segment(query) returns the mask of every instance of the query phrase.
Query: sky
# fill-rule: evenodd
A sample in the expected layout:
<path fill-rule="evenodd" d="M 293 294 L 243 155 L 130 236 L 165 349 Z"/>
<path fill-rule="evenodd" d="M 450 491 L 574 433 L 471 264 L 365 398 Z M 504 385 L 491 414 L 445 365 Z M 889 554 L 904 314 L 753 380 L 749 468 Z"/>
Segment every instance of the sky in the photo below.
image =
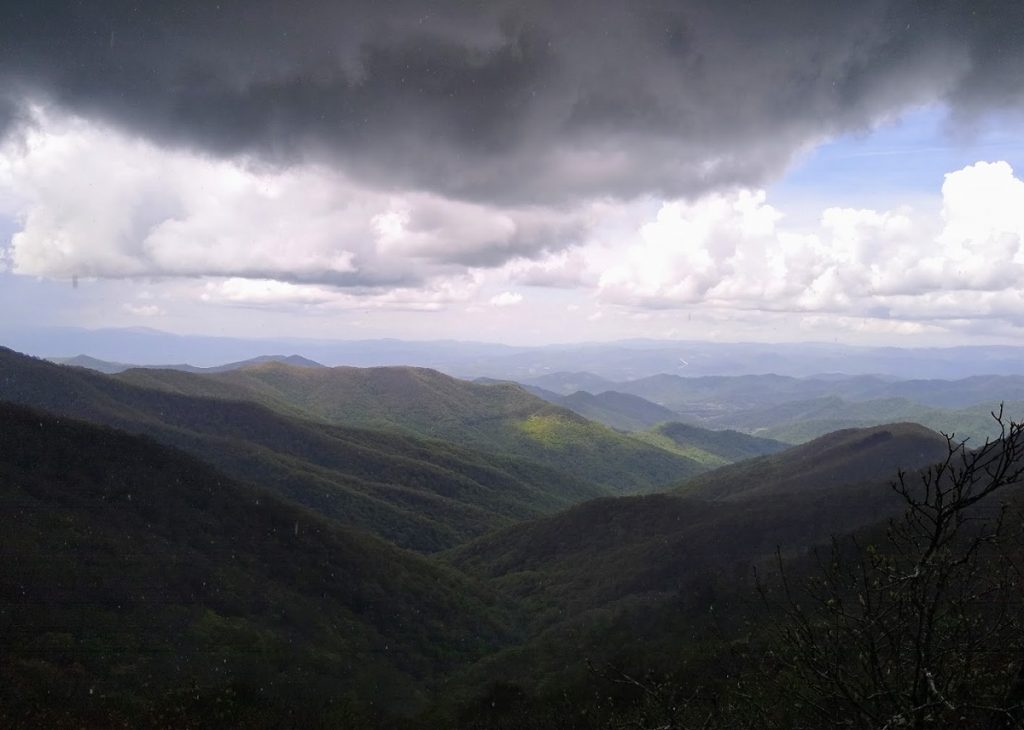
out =
<path fill-rule="evenodd" d="M 145 4 L 99 0 L 89 3 L 8 2 L 0 12 L 0 326 L 148 327 L 186 334 L 479 340 L 526 344 L 633 338 L 944 345 L 1024 342 L 1024 30 L 1024 4 L 994 0 L 969 3 L 869 0 L 855 4 L 568 0 L 561 2 L 176 2 Z"/>

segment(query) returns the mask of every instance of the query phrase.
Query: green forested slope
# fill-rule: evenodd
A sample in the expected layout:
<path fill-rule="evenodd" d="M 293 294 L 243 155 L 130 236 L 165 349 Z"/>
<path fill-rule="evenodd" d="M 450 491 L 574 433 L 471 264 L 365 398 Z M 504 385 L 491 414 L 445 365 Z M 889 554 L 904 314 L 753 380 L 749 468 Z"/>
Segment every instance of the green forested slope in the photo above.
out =
<path fill-rule="evenodd" d="M 333 424 L 396 431 L 452 441 L 495 454 L 518 456 L 553 467 L 618 493 L 645 492 L 702 471 L 705 467 L 685 457 L 635 440 L 540 399 L 513 384 L 480 384 L 459 380 L 429 369 L 400 367 L 356 368 L 296 368 L 275 364 L 266 364 L 213 375 L 196 376 L 158 371 L 128 372 L 118 377 L 152 386 L 163 378 L 168 389 L 178 392 L 210 393 L 214 381 L 235 397 L 248 397 L 285 412 L 300 412 Z"/>
<path fill-rule="evenodd" d="M 397 434 L 339 427 L 284 415 L 252 402 L 214 399 L 140 387 L 81 369 L 59 366 L 0 349 L 0 399 L 149 435 L 205 459 L 237 478 L 250 481 L 307 506 L 343 524 L 364 528 L 404 546 L 427 551 L 447 547 L 493 528 L 603 494 L 600 489 L 543 466 L 512 457 L 479 453 L 449 444 Z"/>

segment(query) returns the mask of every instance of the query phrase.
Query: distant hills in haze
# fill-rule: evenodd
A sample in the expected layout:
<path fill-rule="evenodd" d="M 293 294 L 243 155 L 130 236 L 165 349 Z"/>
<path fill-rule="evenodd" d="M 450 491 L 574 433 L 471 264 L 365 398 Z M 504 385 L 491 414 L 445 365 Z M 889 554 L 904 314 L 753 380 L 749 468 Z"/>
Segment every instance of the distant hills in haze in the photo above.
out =
<path fill-rule="evenodd" d="M 686 377 L 663 374 L 635 380 L 616 382 L 583 373 L 573 372 L 527 379 L 524 385 L 572 409 L 577 402 L 583 410 L 596 398 L 605 406 L 601 409 L 588 407 L 592 418 L 631 431 L 644 431 L 655 425 L 652 420 L 682 422 L 714 430 L 730 429 L 788 443 L 801 443 L 839 429 L 866 427 L 900 421 L 914 422 L 979 443 L 997 434 L 991 412 L 1004 405 L 1008 416 L 1024 418 L 1024 376 L 976 376 L 959 380 L 896 380 L 874 376 L 822 376 L 802 378 L 773 375 Z M 618 413 L 613 407 L 624 402 L 630 396 L 629 407 Z M 639 413 L 651 414 L 649 421 L 634 416 Z M 591 391 L 571 390 L 584 385 Z M 636 404 L 646 401 L 646 410 Z"/>
<path fill-rule="evenodd" d="M 658 340 L 626 340 L 613 342 L 551 345 L 533 347 L 461 341 L 327 340 L 288 338 L 249 339 L 177 335 L 145 328 L 84 330 L 75 328 L 21 329 L 11 324 L 0 325 L 0 341 L 13 349 L 44 357 L 66 357 L 80 352 L 105 361 L 151 365 L 182 362 L 205 367 L 246 360 L 268 353 L 293 352 L 326 365 L 376 366 L 401 365 L 428 367 L 464 378 L 489 377 L 521 381 L 564 372 L 586 372 L 618 383 L 665 373 L 690 377 L 774 373 L 802 378 L 825 373 L 872 374 L 901 379 L 960 379 L 976 375 L 1024 375 L 1024 348 L 1009 346 L 968 346 L 944 348 L 865 347 L 823 343 L 728 343 Z M 589 384 L 580 383 L 571 390 L 593 390 Z"/>
<path fill-rule="evenodd" d="M 300 367 L 324 367 L 319 363 L 298 355 L 263 355 L 236 362 L 208 367 L 198 367 L 187 364 L 138 365 L 100 360 L 86 355 L 79 355 L 74 357 L 62 358 L 48 358 L 54 363 L 86 368 L 107 374 L 116 374 L 131 369 L 140 368 L 175 370 L 195 373 L 210 372 L 223 372 L 253 365 L 269 363 L 277 363 Z"/>
<path fill-rule="evenodd" d="M 664 373 L 620 382 L 585 371 L 567 371 L 523 379 L 520 384 L 531 394 L 616 430 L 641 433 L 666 422 L 680 422 L 713 430 L 739 431 L 787 443 L 800 443 L 835 430 L 869 426 L 898 421 L 917 422 L 939 431 L 952 432 L 978 443 L 994 435 L 990 413 L 1004 403 L 1010 416 L 1024 416 L 1024 375 L 978 375 L 954 380 L 928 379 L 903 380 L 877 375 L 819 375 L 796 377 L 775 374 L 695 377 Z M 245 369 L 253 365 L 278 363 L 311 368 L 324 368 L 320 363 L 302 356 L 263 355 L 244 360 L 202 368 L 189 365 L 151 366 L 144 369 L 213 374 Z M 86 355 L 60 361 L 114 375 L 134 368 L 125 363 L 99 361 Z M 262 385 L 262 395 L 288 408 L 289 395 L 267 393 Z M 349 415 L 343 422 L 372 426 L 366 418 Z M 475 381 L 486 385 L 510 382 L 502 378 L 484 377 Z M 424 435 L 450 436 L 436 423 Z M 654 435 L 647 435 L 640 440 L 667 446 Z M 164 382 L 173 376 L 161 375 Z M 388 420 L 378 414 L 373 418 Z"/>
<path fill-rule="evenodd" d="M 535 396 L 616 430 L 635 432 L 646 431 L 662 423 L 677 421 L 714 430 L 736 430 L 787 443 L 800 443 L 832 431 L 909 420 L 979 442 L 994 435 L 990 413 L 1004 402 L 1009 415 L 1024 417 L 1024 375 L 982 375 L 954 380 L 926 379 L 901 380 L 873 375 L 820 375 L 802 378 L 777 375 L 755 375 L 688 377 L 666 374 L 618 382 L 587 372 L 574 371 L 524 379 L 520 384 Z M 189 365 L 148 366 L 144 368 L 82 356 L 53 361 L 117 375 L 131 369 L 170 370 L 196 374 L 225 373 L 264 364 L 281 364 L 309 368 L 325 368 L 320 363 L 298 355 L 262 355 L 245 360 L 202 368 Z M 263 396 L 287 406 L 290 396 L 270 393 L 262 385 Z M 349 416 L 342 422 L 373 426 L 365 417 Z M 510 381 L 490 377 L 475 379 L 479 384 L 496 384 Z M 173 375 L 153 376 L 166 383 Z M 382 422 L 388 419 L 378 414 L 373 417 Z M 651 444 L 657 439 L 643 438 Z"/>
<path fill-rule="evenodd" d="M 581 377 L 577 372 L 523 380 L 524 385 L 540 387 L 563 396 L 579 390 L 594 393 L 614 391 L 636 395 L 680 413 L 688 413 L 701 418 L 713 417 L 723 411 L 777 405 L 788 402 L 835 396 L 853 402 L 900 398 L 936 408 L 963 408 L 987 400 L 1024 401 L 1024 376 L 974 376 L 956 380 L 922 379 L 899 380 L 875 375 L 840 375 L 796 377 L 773 374 L 730 376 L 685 377 L 680 375 L 664 374 L 624 381 Z"/>

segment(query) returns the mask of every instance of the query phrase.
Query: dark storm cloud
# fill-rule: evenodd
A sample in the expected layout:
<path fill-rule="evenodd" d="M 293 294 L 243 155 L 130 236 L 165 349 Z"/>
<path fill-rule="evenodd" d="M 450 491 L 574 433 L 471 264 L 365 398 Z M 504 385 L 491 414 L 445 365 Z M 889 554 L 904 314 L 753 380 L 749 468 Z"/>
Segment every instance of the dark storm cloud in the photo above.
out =
<path fill-rule="evenodd" d="M 1024 99 L 1024 4 L 1007 0 L 924 2 L 877 0 L 826 3 L 798 0 L 783 3 L 628 1 L 498 2 L 277 2 L 42 2 L 7 3 L 0 17 L 0 78 L 7 94 L 50 101 L 86 116 L 99 117 L 161 141 L 194 147 L 219 155 L 253 154 L 280 165 L 303 159 L 330 159 L 371 184 L 421 187 L 459 198 L 538 202 L 596 195 L 687 194 L 736 183 L 756 184 L 779 172 L 795 149 L 834 133 L 863 127 L 913 104 L 948 99 L 962 115 L 1021 104 Z M 12 114 L 0 103 L 0 125 Z"/>
<path fill-rule="evenodd" d="M 18 102 L 14 99 L 0 95 L 0 139 L 4 138 L 8 131 L 20 123 L 26 121 L 22 110 Z"/>

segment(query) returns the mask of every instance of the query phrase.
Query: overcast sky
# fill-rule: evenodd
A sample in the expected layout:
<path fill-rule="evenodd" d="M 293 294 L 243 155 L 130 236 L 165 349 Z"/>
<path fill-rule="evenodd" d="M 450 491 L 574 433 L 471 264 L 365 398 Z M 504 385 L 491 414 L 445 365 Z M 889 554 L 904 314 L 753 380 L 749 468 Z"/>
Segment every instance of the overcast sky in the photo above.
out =
<path fill-rule="evenodd" d="M 634 337 L 915 344 L 1023 341 L 1024 309 L 1024 3 L 1008 0 L 745 3 L 737 1 L 381 2 L 39 2 L 5 2 L 0 14 L 0 309 L 9 325 L 146 326 L 183 333 L 280 336 L 448 338 L 534 343 Z"/>

